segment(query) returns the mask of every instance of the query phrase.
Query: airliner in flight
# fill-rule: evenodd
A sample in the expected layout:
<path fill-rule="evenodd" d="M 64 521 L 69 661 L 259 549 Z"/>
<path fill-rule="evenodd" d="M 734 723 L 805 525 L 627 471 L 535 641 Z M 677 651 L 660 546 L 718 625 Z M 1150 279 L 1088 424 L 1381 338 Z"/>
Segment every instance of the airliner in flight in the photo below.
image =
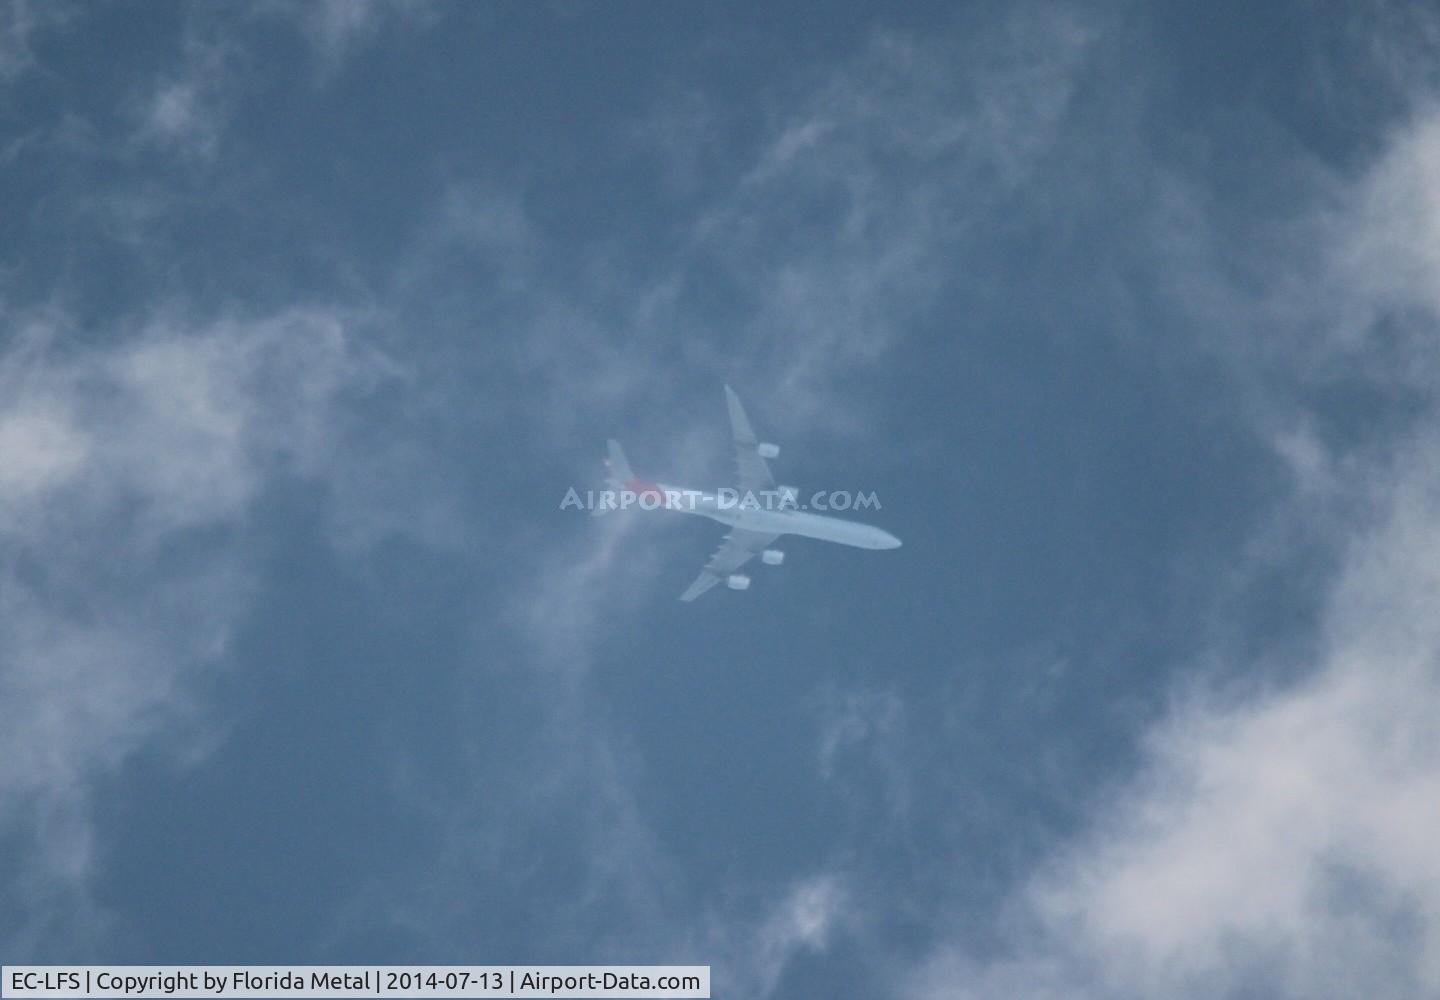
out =
<path fill-rule="evenodd" d="M 750 577 L 737 571 L 758 554 L 765 565 L 780 566 L 785 552 L 770 546 L 783 535 L 796 535 L 867 549 L 895 549 L 902 544 L 897 537 L 877 527 L 799 509 L 794 488 L 776 486 L 766 460 L 778 457 L 779 446 L 758 440 L 736 393 L 726 384 L 725 389 L 733 435 L 739 489 L 714 492 L 689 490 L 636 478 L 618 441 L 608 440 L 608 481 L 611 488 L 634 495 L 646 508 L 665 508 L 708 517 L 730 527 L 721 545 L 680 599 L 690 602 L 723 580 L 731 590 L 746 590 L 750 584 Z"/>

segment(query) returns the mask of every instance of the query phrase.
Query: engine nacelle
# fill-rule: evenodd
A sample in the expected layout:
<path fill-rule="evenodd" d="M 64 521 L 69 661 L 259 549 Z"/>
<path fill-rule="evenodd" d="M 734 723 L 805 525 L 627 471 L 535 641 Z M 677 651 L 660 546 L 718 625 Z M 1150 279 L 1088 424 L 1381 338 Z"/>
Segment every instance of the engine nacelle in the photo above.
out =
<path fill-rule="evenodd" d="M 779 456 L 780 450 L 779 446 L 772 443 L 765 442 L 757 444 L 757 451 L 760 457 L 767 459 L 773 459 Z"/>
<path fill-rule="evenodd" d="M 748 575 L 738 574 L 731 574 L 727 579 L 727 586 L 733 590 L 747 590 L 751 581 Z"/>
<path fill-rule="evenodd" d="M 768 549 L 763 551 L 762 556 L 762 561 L 767 565 L 774 566 L 778 566 L 782 564 L 784 560 L 784 551 L 775 549 Z"/>

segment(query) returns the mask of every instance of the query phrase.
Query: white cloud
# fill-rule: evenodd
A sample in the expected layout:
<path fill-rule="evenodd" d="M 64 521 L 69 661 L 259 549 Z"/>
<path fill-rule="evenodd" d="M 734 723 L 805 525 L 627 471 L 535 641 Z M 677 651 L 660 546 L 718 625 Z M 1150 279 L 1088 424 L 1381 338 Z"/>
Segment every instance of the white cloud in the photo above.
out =
<path fill-rule="evenodd" d="M 26 496 L 43 493 L 74 475 L 83 463 L 87 449 L 86 440 L 76 431 L 69 417 L 41 405 L 7 414 L 0 426 L 0 453 L 6 460 L 0 471 L 0 496 L 13 504 Z"/>
<path fill-rule="evenodd" d="M 49 873 L 43 894 L 82 887 L 99 851 L 87 816 L 89 790 L 141 746 L 195 739 L 210 722 L 200 690 L 210 672 L 224 668 L 226 641 L 257 583 L 243 536 L 251 508 L 279 476 L 302 476 L 329 488 L 341 537 L 382 532 L 397 488 L 412 512 L 429 493 L 437 537 L 455 529 L 438 491 L 380 474 L 407 460 L 393 440 L 371 464 L 343 446 L 349 395 L 395 373 L 383 359 L 356 346 L 343 313 L 297 309 L 259 320 L 159 319 L 107 348 L 60 350 L 59 338 L 6 355 L 0 373 L 0 440 L 16 459 L 0 486 L 6 501 L 0 535 L 22 555 L 3 578 L 11 629 L 0 634 L 6 689 L 33 708 L 34 727 L 12 731 L 14 769 L 0 772 L 0 817 L 27 830 Z M 777 106 L 758 149 L 734 163 L 691 221 L 691 252 L 669 269 L 638 282 L 597 258 L 578 280 L 554 275 L 542 236 L 515 197 L 457 184 L 394 289 L 409 303 L 425 298 L 446 255 L 489 264 L 466 279 L 484 287 L 455 311 L 494 332 L 488 386 L 533 379 L 543 439 L 594 431 L 593 418 L 638 402 L 667 422 L 655 450 L 686 463 L 707 429 L 724 430 L 720 405 L 692 406 L 686 382 L 659 379 L 677 332 L 704 326 L 681 289 L 713 262 L 747 293 L 747 314 L 731 356 L 683 355 L 681 365 L 756 372 L 756 392 L 788 393 L 794 423 L 829 403 L 830 380 L 884 356 L 936 293 L 945 243 L 964 230 L 973 205 L 1012 190 L 1049 148 L 1087 42 L 1074 23 L 1047 9 L 1017 13 L 1000 32 L 930 44 L 883 36 L 813 90 Z M 512 858 L 526 832 L 556 824 L 558 803 L 577 804 L 589 863 L 575 884 L 593 912 L 621 915 L 611 941 L 723 940 L 732 969 L 753 971 L 743 993 L 773 993 L 795 955 L 832 947 L 854 904 L 834 871 L 743 894 L 753 905 L 722 902 L 690 921 L 675 921 L 668 852 L 653 834 L 638 794 L 644 763 L 586 702 L 600 640 L 674 580 L 657 570 L 670 564 L 653 538 L 641 546 L 619 518 L 534 543 L 534 573 L 517 577 L 501 619 L 520 640 L 547 708 L 532 769 L 511 780 L 526 785 L 504 824 L 475 822 L 476 802 L 455 804 L 446 858 Z M 250 50 L 225 16 L 199 13 L 186 30 L 181 62 L 132 96 L 130 153 L 160 149 L 202 166 L 227 149 L 227 123 L 247 88 Z M 333 3 L 300 12 L 324 60 L 336 61 L 381 27 L 372 7 Z M 144 199 L 106 200 L 122 228 L 140 232 L 156 210 Z M 883 710 L 862 734 L 838 735 L 832 758 L 884 734 Z M 198 545 L 200 559 L 160 571 L 151 556 Z M 960 83 L 939 87 L 955 64 L 966 68 Z"/>
<path fill-rule="evenodd" d="M 1351 292 L 1362 307 L 1369 307 L 1370 316 L 1349 317 L 1351 341 L 1359 350 L 1368 345 L 1359 337 L 1387 313 L 1424 309 L 1423 321 L 1412 330 L 1415 348 L 1400 359 L 1406 368 L 1385 373 L 1400 383 L 1407 375 L 1429 388 L 1434 370 L 1432 318 L 1440 311 L 1440 182 L 1440 117 L 1431 108 L 1395 135 L 1388 151 L 1358 189 L 1358 193 L 1338 219 L 1334 239 L 1341 249 L 1336 267 L 1343 288 Z"/>
<path fill-rule="evenodd" d="M 1403 132 L 1356 187 L 1325 210 L 1323 248 L 1297 246 L 1291 263 L 1326 275 L 1324 289 L 1311 298 L 1274 267 L 1275 286 L 1248 303 L 1263 303 L 1264 317 L 1310 315 L 1317 336 L 1269 357 L 1268 386 L 1280 396 L 1265 414 L 1290 413 L 1290 423 L 1262 420 L 1255 429 L 1296 472 L 1291 516 L 1313 521 L 1302 542 L 1335 547 L 1340 568 L 1321 613 L 1302 679 L 1280 687 L 1258 680 L 1269 673 L 1262 661 L 1244 689 L 1179 694 L 1173 711 L 1148 734 L 1142 773 L 1097 803 L 1088 830 L 1053 855 L 1015 899 L 1000 955 L 965 935 L 938 948 L 908 984 L 913 996 L 1107 997 L 1429 997 L 1440 993 L 1440 746 L 1434 723 L 1440 706 L 1440 439 L 1428 428 L 1343 443 L 1303 429 L 1316 415 L 1286 392 L 1292 384 L 1351 378 L 1394 400 L 1413 393 L 1427 422 L 1437 411 L 1432 348 L 1440 337 L 1440 262 L 1433 250 L 1440 183 L 1434 170 L 1436 119 L 1427 116 Z M 1225 305 L 1240 326 L 1264 326 L 1237 297 Z M 1394 352 L 1397 321 L 1404 349 Z"/>
<path fill-rule="evenodd" d="M 1023 896 L 1031 928 L 1016 935 L 1020 961 L 996 962 L 944 948 L 917 979 L 916 996 L 1231 996 L 1258 989 L 1273 997 L 1433 996 L 1440 988 L 1440 839 L 1440 746 L 1433 723 L 1440 706 L 1440 493 L 1429 471 L 1440 457 L 1440 443 L 1428 438 L 1408 455 L 1417 470 L 1392 479 L 1396 500 L 1382 523 L 1357 540 L 1328 611 L 1321 652 L 1309 679 L 1282 691 L 1228 702 L 1211 699 L 1184 702 L 1151 736 L 1145 773 L 1106 806 L 1089 833 L 1051 862 Z"/>
<path fill-rule="evenodd" d="M 302 5 L 276 3 L 267 5 L 262 9 L 275 15 L 294 19 L 299 30 L 313 48 L 323 78 L 332 77 L 341 70 L 346 60 L 365 45 L 389 33 L 422 28 L 436 21 L 439 15 L 432 5 L 406 2 L 394 3 L 356 3 L 349 0 L 319 0 Z"/>
<path fill-rule="evenodd" d="M 171 144 L 206 159 L 213 156 L 218 146 L 220 127 L 218 109 L 211 106 L 195 80 L 176 80 L 163 82 L 150 99 L 143 123 L 142 134 L 147 138 L 158 143 Z"/>
<path fill-rule="evenodd" d="M 92 792 L 142 747 L 202 747 L 215 725 L 203 691 L 208 677 L 225 666 L 228 639 L 243 616 L 256 581 L 244 530 L 255 501 L 280 476 L 325 483 L 344 480 L 335 467 L 347 452 L 346 403 L 388 376 L 390 364 L 356 342 L 344 312 L 301 308 L 256 320 L 227 319 L 195 324 L 160 319 L 110 345 L 82 346 L 57 318 L 4 317 L 20 333 L 0 357 L 0 577 L 0 694 L 11 720 L 0 732 L 0 829 L 24 843 L 28 870 L 14 948 L 39 946 L 28 942 L 48 920 L 60 921 L 76 933 L 99 916 L 85 903 L 88 880 L 102 851 L 89 815 Z"/>
<path fill-rule="evenodd" d="M 915 763 L 906 756 L 914 748 L 907 739 L 909 728 L 905 701 L 893 690 L 839 690 L 826 688 L 818 699 L 820 719 L 817 758 L 818 774 L 849 811 L 850 822 L 863 829 L 874 830 L 902 836 L 911 824 L 916 781 L 910 769 Z"/>
<path fill-rule="evenodd" d="M 479 184 L 452 186 L 399 278 L 407 298 L 431 301 L 436 269 L 461 266 L 472 290 L 465 323 L 491 329 L 488 378 L 527 377 L 538 440 L 605 439 L 595 420 L 622 421 L 627 404 L 655 419 L 647 453 L 631 448 L 636 465 L 683 476 L 702 443 L 724 441 L 721 397 L 694 399 L 686 370 L 754 373 L 756 394 L 787 401 L 776 417 L 799 424 L 821 407 L 834 412 L 832 379 L 881 358 L 900 341 L 946 277 L 945 244 L 964 231 L 975 203 L 993 204 L 1019 184 L 1050 147 L 1089 39 L 1076 23 L 1048 8 L 1015 14 L 999 32 L 929 44 L 882 36 L 819 85 L 775 106 L 757 148 L 728 163 L 687 222 L 688 246 L 670 267 L 638 279 L 601 254 L 578 270 L 553 268 L 545 231 L 524 213 L 522 200 Z M 421 908 L 448 915 L 430 934 L 453 935 L 474 894 L 454 873 L 484 871 L 502 883 L 512 857 L 531 857 L 533 831 L 565 824 L 586 862 L 571 878 L 589 914 L 568 910 L 547 920 L 549 937 L 569 941 L 585 926 L 592 948 L 711 955 L 734 996 L 773 996 L 796 957 L 832 948 L 861 921 L 841 864 L 818 863 L 813 873 L 778 885 L 749 885 L 739 871 L 733 895 L 677 918 L 686 891 L 671 848 L 653 833 L 644 795 L 646 765 L 610 720 L 595 672 L 608 642 L 683 587 L 661 519 L 611 517 L 577 525 L 572 512 L 555 512 L 557 529 L 530 548 L 497 620 L 520 646 L 516 660 L 488 658 L 480 670 L 491 678 L 530 670 L 528 695 L 544 706 L 540 724 L 526 738 L 524 761 L 500 776 L 478 778 L 472 795 L 455 795 L 414 778 L 401 793 L 427 803 L 443 799 L 447 836 L 428 885 L 402 894 L 379 918 L 412 927 Z M 882 693 L 869 700 L 827 706 L 820 766 L 838 785 L 837 762 L 875 749 L 883 758 L 902 718 L 898 699 Z M 718 267 L 746 301 L 737 337 L 687 337 L 676 359 L 676 331 L 705 331 L 708 320 L 686 288 Z M 679 135 L 663 125 L 635 133 L 663 144 L 658 153 L 682 172 L 695 170 L 694 134 Z M 904 814 L 907 791 L 894 760 L 886 760 L 894 812 Z M 466 753 L 485 760 L 491 738 L 480 732 Z M 962 80 L 937 88 L 956 64 L 965 68 Z M 724 356 L 708 354 L 712 342 L 731 345 Z M 578 478 L 599 476 L 598 457 Z"/>
<path fill-rule="evenodd" d="M 215 159 L 244 79 L 240 66 L 243 52 L 227 30 L 192 20 L 186 27 L 178 70 L 163 73 L 146 91 L 137 96 L 133 113 L 137 122 L 130 144 L 140 148 L 156 148 L 174 153 L 193 163 L 204 163 Z"/>
<path fill-rule="evenodd" d="M 692 243 L 693 256 L 724 268 L 747 309 L 741 325 L 741 358 L 764 377 L 798 424 L 845 411 L 830 396 L 835 379 L 881 358 L 906 337 L 965 263 L 957 249 L 973 223 L 1015 192 L 1052 150 L 1094 37 L 1093 31 L 1063 7 L 1023 5 L 996 23 L 930 40 L 889 33 L 876 36 L 861 54 L 795 100 L 776 107 L 753 161 L 699 220 Z M 697 155 L 683 145 L 696 137 L 681 132 L 671 156 L 683 164 Z"/>
<path fill-rule="evenodd" d="M 748 923 L 731 913 L 718 941 L 711 942 L 709 953 L 719 956 L 720 982 L 727 993 L 740 997 L 766 997 L 774 995 L 789 965 L 800 955 L 821 953 L 831 946 L 833 937 L 851 917 L 853 907 L 840 877 L 828 872 L 799 879 L 777 889 L 764 911 Z"/>
<path fill-rule="evenodd" d="M 30 0 L 12 0 L 0 7 L 0 83 L 9 83 L 37 66 L 32 44 L 33 40 L 42 33 L 62 26 L 75 15 L 75 7 L 63 0 L 53 2 L 37 3 Z"/>
<path fill-rule="evenodd" d="M 131 112 L 136 124 L 130 146 L 166 150 L 196 165 L 213 161 L 224 146 L 227 129 L 241 99 L 264 89 L 264 40 L 253 29 L 272 16 L 299 34 L 315 54 L 321 84 L 334 77 L 356 51 L 388 30 L 419 28 L 434 21 L 435 13 L 428 5 L 405 3 L 353 3 L 346 0 L 319 0 L 301 5 L 283 3 L 258 5 L 243 11 L 215 7 L 187 9 L 177 67 L 161 74 L 135 98 Z"/>
<path fill-rule="evenodd" d="M 828 780 L 836 775 L 838 759 L 846 753 L 868 743 L 884 742 L 903 727 L 904 702 L 892 692 L 852 692 L 842 694 L 829 692 L 825 701 L 818 753 L 820 775 Z"/>

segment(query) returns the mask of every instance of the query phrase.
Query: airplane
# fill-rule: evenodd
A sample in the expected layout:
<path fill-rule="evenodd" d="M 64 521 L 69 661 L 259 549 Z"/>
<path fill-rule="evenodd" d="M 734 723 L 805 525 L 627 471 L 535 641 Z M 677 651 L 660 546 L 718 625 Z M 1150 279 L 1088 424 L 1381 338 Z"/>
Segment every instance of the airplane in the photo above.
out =
<path fill-rule="evenodd" d="M 895 549 L 902 544 L 897 537 L 877 527 L 799 509 L 793 487 L 777 487 L 766 460 L 778 457 L 779 446 L 758 440 L 736 393 L 726 384 L 725 390 L 733 435 L 739 490 L 721 491 L 735 495 L 730 501 L 720 493 L 684 489 L 636 478 L 621 446 L 615 439 L 608 440 L 608 484 L 616 490 L 630 492 L 646 509 L 665 508 L 710 518 L 730 527 L 721 545 L 680 599 L 689 603 L 722 581 L 732 590 L 748 590 L 752 579 L 737 571 L 758 554 L 765 565 L 780 566 L 786 553 L 770 546 L 783 535 L 796 535 L 867 549 Z M 763 495 L 772 503 L 738 502 L 739 498 Z"/>

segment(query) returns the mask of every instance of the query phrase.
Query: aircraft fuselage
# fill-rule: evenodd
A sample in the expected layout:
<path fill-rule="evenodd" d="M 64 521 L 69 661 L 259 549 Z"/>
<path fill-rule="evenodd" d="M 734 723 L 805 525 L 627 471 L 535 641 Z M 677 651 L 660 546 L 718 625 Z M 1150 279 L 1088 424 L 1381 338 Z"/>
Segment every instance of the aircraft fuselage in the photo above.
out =
<path fill-rule="evenodd" d="M 890 533 L 872 525 L 796 509 L 791 506 L 769 509 L 722 501 L 717 493 L 692 490 L 657 483 L 648 485 L 648 489 L 659 493 L 659 505 L 667 509 L 706 517 L 726 525 L 760 533 L 797 535 L 865 549 L 892 549 L 901 546 L 901 541 Z"/>

